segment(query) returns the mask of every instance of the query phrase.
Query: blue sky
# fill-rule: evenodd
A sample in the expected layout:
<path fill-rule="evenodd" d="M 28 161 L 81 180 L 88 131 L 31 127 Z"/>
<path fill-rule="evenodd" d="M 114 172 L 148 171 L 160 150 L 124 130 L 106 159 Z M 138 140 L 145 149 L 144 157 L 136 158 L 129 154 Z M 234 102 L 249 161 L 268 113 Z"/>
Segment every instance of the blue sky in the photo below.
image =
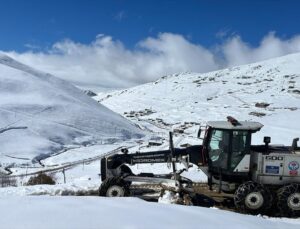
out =
<path fill-rule="evenodd" d="M 101 89 L 106 88 L 122 88 L 137 85 L 155 80 L 163 75 L 189 71 L 202 73 L 223 68 L 256 62 L 293 53 L 300 52 L 300 13 L 300 0 L 183 0 L 179 1 L 163 0 L 105 0 L 0 0 L 0 51 L 28 65 L 62 78 L 82 87 Z"/>
<path fill-rule="evenodd" d="M 165 0 L 109 0 L 72 0 L 2 0 L 0 12 L 0 50 L 11 50 L 22 51 L 36 47 L 45 48 L 62 39 L 68 38 L 81 43 L 90 43 L 99 34 L 105 34 L 122 41 L 128 48 L 132 47 L 143 38 L 156 35 L 161 32 L 181 34 L 191 41 L 209 47 L 230 35 L 238 34 L 247 42 L 253 45 L 257 45 L 265 34 L 275 30 L 278 37 L 287 38 L 299 33 L 300 28 L 299 24 L 300 20 L 300 1 L 294 0 L 246 0 L 242 1 L 234 0 L 197 0 L 175 1 Z"/>

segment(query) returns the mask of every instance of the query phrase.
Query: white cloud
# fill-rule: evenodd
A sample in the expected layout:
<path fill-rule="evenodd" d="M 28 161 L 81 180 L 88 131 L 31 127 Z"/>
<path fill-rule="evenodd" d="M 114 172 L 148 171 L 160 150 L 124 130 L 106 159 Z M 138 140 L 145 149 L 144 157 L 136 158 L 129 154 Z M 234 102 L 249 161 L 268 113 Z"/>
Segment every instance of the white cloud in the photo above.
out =
<path fill-rule="evenodd" d="M 139 42 L 134 49 L 129 49 L 125 47 L 121 41 L 115 40 L 109 36 L 99 34 L 91 44 L 85 44 L 77 43 L 71 40 L 66 40 L 55 43 L 49 51 L 45 52 L 27 52 L 23 53 L 11 52 L 7 54 L 24 63 L 72 82 L 80 86 L 92 87 L 126 87 L 155 80 L 161 76 L 167 74 L 186 71 L 205 72 L 218 69 L 223 67 L 249 63 L 300 51 L 300 36 L 295 36 L 290 39 L 279 39 L 274 33 L 270 33 L 264 37 L 258 47 L 252 47 L 237 36 L 230 37 L 223 43 L 209 49 L 197 44 L 193 43 L 181 35 L 169 33 L 162 33 L 155 37 L 149 37 Z"/>
<path fill-rule="evenodd" d="M 99 86 L 125 87 L 151 81 L 165 74 L 191 70 L 200 72 L 216 69 L 216 65 L 213 59 L 213 54 L 208 50 L 198 45 L 192 44 L 180 35 L 162 33 L 156 38 L 148 38 L 140 42 L 134 50 L 129 50 L 119 41 L 113 40 L 111 36 L 98 35 L 93 43 L 86 45 L 69 40 L 65 40 L 54 44 L 52 48 L 47 53 L 39 52 L 30 52 L 22 53 L 10 52 L 9 55 L 24 63 L 55 75 L 80 85 L 87 84 L 95 84 Z"/>
<path fill-rule="evenodd" d="M 271 58 L 276 57 L 282 56 L 287 54 L 296 52 L 300 52 L 300 37 L 299 35 L 292 37 L 294 38 L 284 40 L 277 37 L 274 32 L 271 32 L 263 38 L 260 43 L 258 47 L 252 47 L 248 44 L 243 41 L 239 36 L 237 36 L 230 38 L 222 45 L 221 49 L 227 66 L 232 66 L 244 64 L 251 63 Z"/>

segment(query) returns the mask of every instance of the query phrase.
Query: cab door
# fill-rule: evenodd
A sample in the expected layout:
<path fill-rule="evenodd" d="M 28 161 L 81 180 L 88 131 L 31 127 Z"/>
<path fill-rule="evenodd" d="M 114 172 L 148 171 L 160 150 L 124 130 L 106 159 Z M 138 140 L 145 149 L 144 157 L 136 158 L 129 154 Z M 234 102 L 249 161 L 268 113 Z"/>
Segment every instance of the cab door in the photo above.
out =
<path fill-rule="evenodd" d="M 239 172 L 247 172 L 249 171 L 250 161 L 250 150 L 251 138 L 251 134 L 249 131 L 239 130 L 237 131 L 233 131 L 232 134 L 232 144 L 229 162 L 229 167 L 230 171 Z"/>

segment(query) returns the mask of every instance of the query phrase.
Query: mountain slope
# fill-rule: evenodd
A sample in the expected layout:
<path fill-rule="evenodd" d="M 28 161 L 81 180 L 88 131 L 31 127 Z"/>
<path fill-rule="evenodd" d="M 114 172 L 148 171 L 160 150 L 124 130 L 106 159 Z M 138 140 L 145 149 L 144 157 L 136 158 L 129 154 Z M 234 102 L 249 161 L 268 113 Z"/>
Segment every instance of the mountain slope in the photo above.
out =
<path fill-rule="evenodd" d="M 12 162 L 10 157 L 21 158 L 25 160 L 17 160 L 18 163 L 27 162 L 33 159 L 40 159 L 71 145 L 84 145 L 96 142 L 104 143 L 133 138 L 141 136 L 142 132 L 135 126 L 119 115 L 101 105 L 70 84 L 51 75 L 37 71 L 10 58 L 10 57 L 0 54 L 0 142 L 1 146 L 0 155 L 1 163 Z"/>
<path fill-rule="evenodd" d="M 256 120 L 262 122 L 265 126 L 261 133 L 253 140 L 261 142 L 263 135 L 269 135 L 273 137 L 273 143 L 281 143 L 290 144 L 293 137 L 300 136 L 300 126 L 299 122 L 300 114 L 300 53 L 294 54 L 257 63 L 202 74 L 196 73 L 184 73 L 165 76 L 155 82 L 108 94 L 99 94 L 97 99 L 103 104 L 113 110 L 122 114 L 133 120 L 144 120 L 159 125 L 165 129 L 180 128 L 186 122 L 203 122 L 211 120 L 225 120 L 226 116 L 230 115 L 235 117 L 240 120 Z"/>

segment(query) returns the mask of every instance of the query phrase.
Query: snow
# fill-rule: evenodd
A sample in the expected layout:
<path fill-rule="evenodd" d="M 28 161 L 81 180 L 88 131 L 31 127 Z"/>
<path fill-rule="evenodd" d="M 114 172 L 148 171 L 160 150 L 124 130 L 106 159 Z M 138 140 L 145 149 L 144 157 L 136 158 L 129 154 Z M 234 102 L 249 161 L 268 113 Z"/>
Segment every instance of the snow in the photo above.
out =
<path fill-rule="evenodd" d="M 0 188 L 1 213 L 0 224 L 8 228 L 197 228 L 284 228 L 299 227 L 300 219 L 272 218 L 261 216 L 250 216 L 217 209 L 146 202 L 135 198 L 106 198 L 95 196 L 65 196 L 69 195 L 96 195 L 101 182 L 99 177 L 101 156 L 108 154 L 121 147 L 129 147 L 130 152 L 162 150 L 168 148 L 168 131 L 180 129 L 185 131 L 181 134 L 174 133 L 174 147 L 181 147 L 187 144 L 201 144 L 201 140 L 196 137 L 199 125 L 211 120 L 224 120 L 228 114 L 240 120 L 249 120 L 258 121 L 266 126 L 254 136 L 254 143 L 261 144 L 263 135 L 271 135 L 273 143 L 283 143 L 289 145 L 294 137 L 300 137 L 300 98 L 299 91 L 300 65 L 300 54 L 294 54 L 262 62 L 203 74 L 195 73 L 182 73 L 164 77 L 155 82 L 124 90 L 98 94 L 95 98 L 99 103 L 68 83 L 19 63 L 0 54 L 0 141 L 1 145 L 0 160 L 3 166 L 15 164 L 11 169 L 14 175 L 26 174 L 17 181 L 23 184 L 29 179 L 28 173 L 64 166 L 70 166 L 65 170 L 66 184 L 61 169 L 55 173 L 57 185 L 43 185 Z M 130 166 L 133 172 L 169 173 L 172 169 L 166 164 Z M 182 175 L 198 182 L 206 182 L 207 177 L 194 166 Z M 146 139 L 162 143 L 162 145 L 149 147 L 145 138 L 140 143 L 136 140 L 144 134 L 148 134 Z M 258 102 L 270 103 L 269 107 L 261 108 L 254 106 Z M 262 117 L 252 116 L 249 112 L 257 112 L 267 114 Z M 41 164 L 31 164 L 34 159 L 40 159 Z M 166 196 L 161 202 L 167 203 L 170 196 Z M 184 165 L 177 164 L 180 170 Z"/>
<path fill-rule="evenodd" d="M 1 146 L 0 159 L 2 166 L 7 166 L 13 163 L 20 164 L 30 163 L 47 157 L 54 153 L 58 153 L 67 149 L 77 147 L 95 144 L 104 144 L 131 139 L 140 138 L 145 133 L 122 117 L 101 105 L 67 82 L 59 79 L 49 74 L 38 71 L 28 66 L 22 64 L 5 55 L 0 54 L 0 142 Z"/>
<path fill-rule="evenodd" d="M 92 197 L 74 197 L 28 196 L 26 197 L 0 197 L 1 209 L 0 225 L 5 225 L 5 228 L 28 228 L 32 229 L 37 228 L 70 228 L 74 229 L 79 228 L 87 228 L 91 229 L 96 228 L 133 228 L 171 228 L 229 228 L 233 229 L 248 228 L 264 228 L 281 229 L 295 227 L 299 227 L 300 220 L 287 221 L 284 219 L 272 219 L 253 216 L 248 216 L 216 209 L 210 209 L 199 207 L 161 204 L 147 202 L 134 198 L 114 198 Z"/>
<path fill-rule="evenodd" d="M 165 191 L 163 195 L 160 198 L 159 196 L 158 203 L 171 204 L 175 204 L 178 199 L 180 198 L 178 193 L 176 193 L 169 191 Z"/>
<path fill-rule="evenodd" d="M 43 195 L 57 196 L 80 195 L 97 195 L 99 187 L 101 182 L 99 176 L 98 179 L 94 179 L 92 180 L 88 179 L 84 180 L 77 179 L 72 181 L 65 184 L 47 185 L 24 186 L 16 187 L 10 187 L 0 188 L 0 197 L 13 197 L 20 196 Z"/>

